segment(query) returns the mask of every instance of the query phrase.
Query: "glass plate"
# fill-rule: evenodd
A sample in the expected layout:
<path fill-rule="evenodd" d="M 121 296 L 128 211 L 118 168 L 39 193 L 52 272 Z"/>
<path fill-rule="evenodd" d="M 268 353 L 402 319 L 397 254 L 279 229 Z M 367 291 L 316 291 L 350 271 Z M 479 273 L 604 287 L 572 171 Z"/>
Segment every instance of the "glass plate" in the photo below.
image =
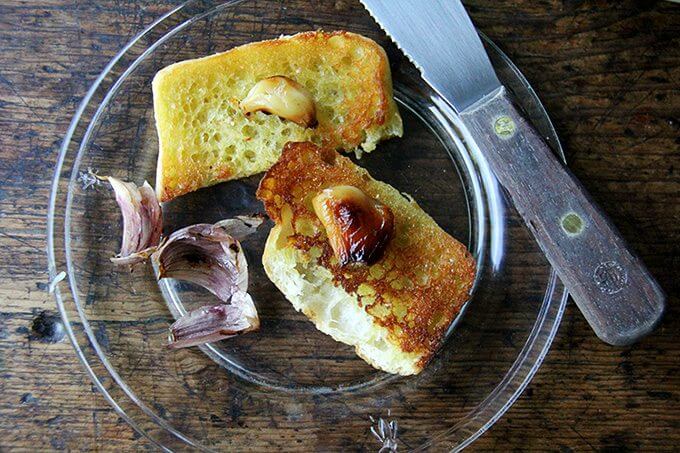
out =
<path fill-rule="evenodd" d="M 460 138 L 458 117 L 432 91 L 358 3 L 321 2 L 311 11 L 306 2 L 190 1 L 161 18 L 136 37 L 110 62 L 84 99 L 65 138 L 54 177 L 48 224 L 49 277 L 65 271 L 68 279 L 55 289 L 57 303 L 75 350 L 97 387 L 122 418 L 159 448 L 171 450 L 192 447 L 209 450 L 376 450 L 395 441 L 400 450 L 457 450 L 474 441 L 508 409 L 538 369 L 557 330 L 566 300 L 565 290 L 473 144 Z M 386 48 L 392 67 L 396 97 L 405 123 L 404 138 L 386 141 L 359 161 L 374 176 L 409 194 L 450 234 L 467 244 L 480 264 L 473 297 L 450 330 L 443 348 L 418 377 L 397 377 L 377 371 L 356 357 L 352 349 L 317 331 L 305 317 L 294 310 L 263 273 L 260 258 L 268 227 L 244 241 L 250 265 L 251 288 L 263 325 L 258 332 L 199 348 L 167 351 L 167 326 L 184 310 L 216 301 L 203 290 L 170 280 L 157 284 L 150 267 L 140 266 L 132 273 L 114 268 L 109 259 L 119 248 L 121 229 L 120 213 L 109 188 L 96 182 L 90 172 L 115 176 L 138 183 L 154 180 L 157 150 L 150 83 L 156 71 L 173 62 L 215 53 L 245 43 L 318 28 L 329 30 L 344 29 L 370 36 Z M 263 209 L 253 195 L 261 175 L 197 191 L 165 205 L 165 233 L 195 222 L 208 222 Z M 485 38 L 492 61 L 501 79 L 559 155 L 563 154 L 550 121 L 531 87 L 504 54 Z"/>

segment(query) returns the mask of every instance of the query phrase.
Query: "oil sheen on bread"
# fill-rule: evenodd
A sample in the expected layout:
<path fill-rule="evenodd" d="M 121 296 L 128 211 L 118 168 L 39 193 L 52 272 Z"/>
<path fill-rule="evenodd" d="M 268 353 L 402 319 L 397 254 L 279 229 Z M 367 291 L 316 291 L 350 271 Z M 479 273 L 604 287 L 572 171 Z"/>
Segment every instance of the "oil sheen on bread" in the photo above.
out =
<path fill-rule="evenodd" d="M 333 150 L 305 142 L 286 144 L 279 160 L 266 174 L 260 184 L 257 195 L 276 224 L 269 235 L 263 257 L 264 268 L 269 277 L 298 311 L 302 311 L 323 332 L 344 343 L 354 346 L 358 355 L 375 367 L 391 373 L 410 375 L 419 373 L 437 350 L 447 329 L 469 297 L 475 274 L 475 263 L 465 246 L 446 233 L 413 200 L 405 198 L 396 188 L 372 178 L 367 172 Z M 333 252 L 323 225 L 315 213 L 312 201 L 319 192 L 334 186 L 351 186 L 390 208 L 394 215 L 393 236 L 379 259 L 369 264 L 348 266 L 341 263 Z"/>
<path fill-rule="evenodd" d="M 167 201 L 183 194 L 224 181 L 252 175 L 266 170 L 278 160 L 284 144 L 289 141 L 311 141 L 344 151 L 371 152 L 380 139 L 402 135 L 402 122 L 393 96 L 390 70 L 385 51 L 372 40 L 353 33 L 313 31 L 277 39 L 246 44 L 216 55 L 176 63 L 159 71 L 153 81 L 154 112 L 159 139 L 159 153 L 156 182 L 157 195 L 161 201 Z M 243 111 L 240 104 L 257 82 L 279 75 L 290 79 L 310 93 L 316 106 L 316 121 L 307 125 L 261 111 L 249 114 Z"/>

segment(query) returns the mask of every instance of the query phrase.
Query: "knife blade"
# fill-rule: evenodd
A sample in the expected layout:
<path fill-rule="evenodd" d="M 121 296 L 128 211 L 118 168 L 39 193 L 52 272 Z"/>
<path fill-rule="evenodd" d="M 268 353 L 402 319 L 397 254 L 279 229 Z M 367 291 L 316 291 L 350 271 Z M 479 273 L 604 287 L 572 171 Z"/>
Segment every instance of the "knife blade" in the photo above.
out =
<path fill-rule="evenodd" d="M 417 12 L 414 7 L 414 2 L 402 0 L 385 1 L 377 0 L 361 0 L 365 7 L 402 51 L 420 71 L 424 79 L 459 112 L 501 88 L 501 84 L 473 25 L 462 4 L 458 1 L 429 0 L 418 4 Z"/>
<path fill-rule="evenodd" d="M 360 0 L 377 22 L 421 72 L 424 80 L 449 104 L 457 111 L 466 129 L 465 133 L 475 141 L 484 159 L 508 194 L 542 250 L 598 337 L 609 344 L 622 345 L 633 343 L 652 331 L 660 321 L 665 310 L 665 294 L 641 261 L 627 245 L 613 225 L 575 177 L 555 156 L 540 135 L 515 106 L 499 81 L 470 18 L 460 0 Z"/>

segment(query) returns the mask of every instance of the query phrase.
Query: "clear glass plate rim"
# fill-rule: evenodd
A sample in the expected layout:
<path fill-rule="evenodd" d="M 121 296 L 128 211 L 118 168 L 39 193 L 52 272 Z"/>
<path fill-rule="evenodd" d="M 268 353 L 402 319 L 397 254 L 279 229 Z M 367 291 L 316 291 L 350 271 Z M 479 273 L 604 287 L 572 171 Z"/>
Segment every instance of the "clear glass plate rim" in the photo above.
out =
<path fill-rule="evenodd" d="M 139 40 L 167 19 L 188 6 L 200 2 L 196 0 L 190 0 L 175 8 L 157 19 L 128 42 L 112 59 L 93 83 L 78 107 L 70 124 L 61 146 L 52 183 L 48 212 L 47 244 L 48 260 L 48 270 L 50 281 L 54 281 L 58 273 L 54 243 L 56 206 L 61 175 L 71 141 L 84 112 L 100 85 L 116 64 Z M 72 329 L 64 302 L 58 286 L 53 291 L 58 309 L 64 321 L 67 333 L 79 359 L 97 388 L 120 416 L 138 432 L 160 449 L 170 451 L 158 442 L 135 422 L 112 397 L 90 365 Z M 519 396 L 540 366 L 558 329 L 568 294 L 564 291 L 558 302 L 558 310 L 549 334 L 546 338 L 533 365 L 513 394 L 498 412 L 463 443 L 460 447 L 467 446 L 481 435 L 500 418 Z M 79 316 L 85 321 L 86 333 L 107 370 L 126 395 L 156 423 L 184 442 L 197 448 L 204 449 L 199 443 L 177 431 L 141 402 L 127 387 L 103 356 L 93 332 L 89 329 L 85 316 L 80 307 L 76 303 Z M 112 87 L 116 86 L 135 67 L 135 63 L 163 42 L 190 24 L 214 12 L 216 8 L 220 9 L 244 2 L 244 0 L 232 0 L 210 8 L 173 28 L 141 53 L 121 75 Z M 511 383 L 516 376 L 512 371 L 524 362 L 519 360 L 526 356 L 536 345 L 536 336 L 543 326 L 545 316 L 538 316 L 531 334 L 507 375 L 478 407 L 482 406 L 502 389 Z M 522 74 L 502 51 L 486 36 L 482 35 L 486 42 L 492 46 L 507 62 L 526 87 L 535 96 L 534 91 Z M 70 288 L 76 288 L 73 272 L 67 274 Z M 455 426 L 431 441 L 436 442 L 459 425 Z M 551 284 L 554 288 L 556 281 L 556 274 L 551 270 Z M 548 120 L 550 127 L 553 127 L 542 104 L 538 105 Z M 545 315 L 548 308 L 545 300 L 540 313 Z M 564 157 L 558 141 L 557 146 L 559 154 Z M 74 169 L 71 179 L 77 176 Z M 471 411 L 469 415 L 475 413 L 477 408 Z"/>

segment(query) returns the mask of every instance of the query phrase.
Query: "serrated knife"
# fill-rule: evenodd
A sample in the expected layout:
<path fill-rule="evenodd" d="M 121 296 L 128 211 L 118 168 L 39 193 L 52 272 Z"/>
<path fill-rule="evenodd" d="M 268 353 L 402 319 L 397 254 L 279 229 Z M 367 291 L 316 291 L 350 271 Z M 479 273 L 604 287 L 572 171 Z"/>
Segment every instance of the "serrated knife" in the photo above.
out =
<path fill-rule="evenodd" d="M 496 75 L 477 33 L 461 2 L 457 0 L 360 0 L 372 16 L 420 71 L 424 79 L 456 111 L 501 184 L 506 190 L 546 256 L 598 337 L 611 345 L 626 345 L 636 341 L 653 330 L 661 318 L 665 307 L 665 295 L 639 258 L 633 253 L 601 210 L 594 203 L 581 184 L 558 160 L 538 133 L 513 104 Z"/>

